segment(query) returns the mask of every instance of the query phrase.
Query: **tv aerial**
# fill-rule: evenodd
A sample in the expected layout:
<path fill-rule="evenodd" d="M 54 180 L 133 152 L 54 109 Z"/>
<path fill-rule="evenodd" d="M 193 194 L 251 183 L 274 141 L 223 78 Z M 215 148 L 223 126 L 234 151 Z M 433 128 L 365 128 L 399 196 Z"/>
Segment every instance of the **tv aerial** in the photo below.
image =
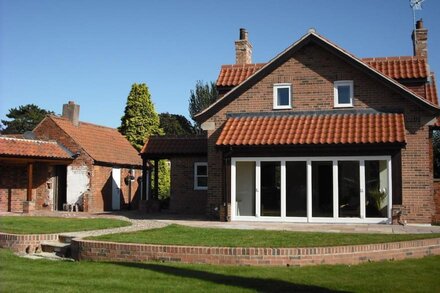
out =
<path fill-rule="evenodd" d="M 410 6 L 412 9 L 413 13 L 413 17 L 414 35 L 414 41 L 417 42 L 416 33 L 416 10 L 422 10 L 422 3 L 426 0 L 410 0 Z"/>

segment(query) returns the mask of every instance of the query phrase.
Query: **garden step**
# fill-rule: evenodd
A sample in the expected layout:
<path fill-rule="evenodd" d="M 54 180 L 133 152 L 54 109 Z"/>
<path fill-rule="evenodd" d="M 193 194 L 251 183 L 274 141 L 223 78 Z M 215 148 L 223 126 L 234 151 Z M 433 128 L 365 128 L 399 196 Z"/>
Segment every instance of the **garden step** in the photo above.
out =
<path fill-rule="evenodd" d="M 58 260 L 70 261 L 74 261 L 74 259 L 64 257 L 60 256 L 55 253 L 45 252 L 38 252 L 40 253 L 28 254 L 18 254 L 19 256 L 31 259 L 40 259 L 55 260 L 60 261 Z"/>
<path fill-rule="evenodd" d="M 59 242 L 64 243 L 68 243 L 70 244 L 72 240 L 73 239 L 77 237 L 75 236 L 63 235 L 59 235 Z"/>
<path fill-rule="evenodd" d="M 45 243 L 41 243 L 42 252 L 54 253 L 59 256 L 64 257 L 69 257 L 70 255 L 70 243 L 52 242 L 43 242 Z"/>

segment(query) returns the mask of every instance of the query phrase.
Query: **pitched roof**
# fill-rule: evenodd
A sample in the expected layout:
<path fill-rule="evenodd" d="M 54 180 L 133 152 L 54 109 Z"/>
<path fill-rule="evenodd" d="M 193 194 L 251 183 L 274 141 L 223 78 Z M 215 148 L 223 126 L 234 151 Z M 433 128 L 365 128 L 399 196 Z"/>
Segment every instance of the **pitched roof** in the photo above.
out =
<path fill-rule="evenodd" d="M 79 126 L 75 126 L 68 120 L 64 118 L 55 116 L 50 116 L 45 119 L 51 119 L 67 134 L 96 161 L 106 163 L 125 165 L 141 166 L 142 162 L 137 150 L 129 143 L 127 139 L 114 128 L 106 127 L 80 121 Z"/>
<path fill-rule="evenodd" d="M 426 59 L 414 56 L 400 56 L 398 57 L 387 57 L 361 58 L 360 60 L 389 77 L 397 80 L 402 79 L 421 79 L 428 78 L 430 74 L 427 66 Z M 258 70 L 262 68 L 266 63 L 257 63 L 255 64 L 242 64 L 222 65 L 216 84 L 218 86 L 236 86 L 238 85 L 252 75 Z"/>
<path fill-rule="evenodd" d="M 190 137 L 186 136 L 182 137 L 176 136 L 151 136 L 146 142 L 141 152 L 142 155 L 155 156 L 160 156 L 185 155 L 207 155 L 207 138 L 204 136 L 198 136 Z"/>
<path fill-rule="evenodd" d="M 72 153 L 68 150 L 54 141 L 49 141 L 35 140 L 14 138 L 8 137 L 4 137 L 0 136 L 0 156 L 28 157 L 36 158 L 59 159 L 72 159 Z"/>
<path fill-rule="evenodd" d="M 432 72 L 431 74 L 431 80 L 427 83 L 426 88 L 426 99 L 432 103 L 438 105 L 438 101 L 435 76 Z"/>
<path fill-rule="evenodd" d="M 397 80 L 402 79 L 424 79 L 429 76 L 429 72 L 426 60 L 427 59 L 414 56 L 401 56 L 399 57 L 392 57 L 370 58 L 362 58 L 361 60 L 370 66 L 390 77 Z"/>
<path fill-rule="evenodd" d="M 249 146 L 282 145 L 355 144 L 400 143 L 405 143 L 405 130 L 403 114 L 387 113 L 354 113 L 350 114 L 315 114 L 271 115 L 266 116 L 262 115 L 254 116 L 249 115 L 243 116 L 229 117 L 216 143 L 217 146 Z"/>
<path fill-rule="evenodd" d="M 264 76 L 266 71 L 273 70 L 277 63 L 284 59 L 291 52 L 298 50 L 308 43 L 313 42 L 330 50 L 340 57 L 348 60 L 367 73 L 377 78 L 382 82 L 392 87 L 406 97 L 423 106 L 433 111 L 438 111 L 439 109 L 436 97 L 426 98 L 415 93 L 397 81 L 394 77 L 415 76 L 429 75 L 426 62 L 423 58 L 411 57 L 372 58 L 360 59 L 321 36 L 312 30 L 296 42 L 290 46 L 267 63 L 261 63 L 255 68 L 244 70 L 242 65 L 238 65 L 222 66 L 219 76 L 220 83 L 229 86 L 235 86 L 235 87 L 207 108 L 196 115 L 195 118 L 200 122 L 204 121 L 214 114 L 215 109 L 221 108 L 241 94 L 244 89 Z M 251 74 L 246 77 L 245 73 Z"/>
<path fill-rule="evenodd" d="M 240 64 L 226 65 L 222 65 L 216 84 L 218 86 L 235 86 L 239 84 L 253 74 L 258 70 L 266 64 L 264 63 L 259 63 L 255 64 Z"/>

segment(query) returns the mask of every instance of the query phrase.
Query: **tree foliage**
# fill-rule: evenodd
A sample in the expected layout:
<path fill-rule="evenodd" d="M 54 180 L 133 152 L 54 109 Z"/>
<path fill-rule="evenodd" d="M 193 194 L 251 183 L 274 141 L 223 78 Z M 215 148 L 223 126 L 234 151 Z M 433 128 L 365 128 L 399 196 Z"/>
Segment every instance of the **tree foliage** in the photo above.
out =
<path fill-rule="evenodd" d="M 191 117 L 194 121 L 198 128 L 201 126 L 194 119 L 195 115 L 208 107 L 218 99 L 218 93 L 214 82 L 205 83 L 199 80 L 196 83 L 195 89 L 190 91 L 189 106 L 189 112 Z"/>
<path fill-rule="evenodd" d="M 160 127 L 159 117 L 155 110 L 147 85 L 144 83 L 140 84 L 134 83 L 128 96 L 124 113 L 124 115 L 121 119 L 121 125 L 118 129 L 138 151 L 141 149 L 146 139 L 151 135 L 159 135 L 163 134 L 163 130 Z"/>
<path fill-rule="evenodd" d="M 31 131 L 43 120 L 46 115 L 50 114 L 54 114 L 54 112 L 39 108 L 36 104 L 29 104 L 23 105 L 16 108 L 11 108 L 6 116 L 8 118 L 12 120 L 0 120 L 4 127 L 1 132 L 4 134 L 14 134 L 23 133 L 27 131 Z"/>
<path fill-rule="evenodd" d="M 182 115 L 166 113 L 159 114 L 160 122 L 160 126 L 164 131 L 165 135 L 190 135 L 195 134 L 195 130 L 191 122 Z"/>

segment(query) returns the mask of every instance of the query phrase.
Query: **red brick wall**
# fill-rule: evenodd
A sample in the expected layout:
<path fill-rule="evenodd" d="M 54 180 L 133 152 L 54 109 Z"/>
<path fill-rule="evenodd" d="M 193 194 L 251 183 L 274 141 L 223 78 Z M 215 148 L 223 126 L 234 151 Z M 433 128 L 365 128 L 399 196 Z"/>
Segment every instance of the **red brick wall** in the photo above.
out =
<path fill-rule="evenodd" d="M 58 241 L 60 235 L 56 234 L 41 234 L 23 235 L 0 233 L 0 248 L 6 248 L 10 249 L 15 252 L 25 253 L 30 253 L 30 254 L 41 251 L 41 243 L 48 241 Z"/>
<path fill-rule="evenodd" d="M 427 154 L 430 148 L 427 124 L 434 116 L 374 79 L 314 44 L 306 46 L 295 53 L 283 64 L 247 90 L 243 94 L 206 121 L 215 122 L 216 129 L 208 132 L 208 159 L 209 167 L 208 214 L 214 217 L 220 217 L 217 211 L 223 204 L 224 186 L 222 154 L 214 145 L 226 120 L 226 113 L 251 112 L 289 112 L 311 110 L 333 110 L 334 99 L 333 94 L 333 82 L 339 80 L 354 80 L 354 109 L 374 109 L 380 111 L 384 111 L 398 108 L 404 111 L 405 117 L 407 146 L 402 151 L 402 165 L 403 205 L 405 209 L 405 219 L 411 223 L 430 223 L 434 211 L 431 162 Z M 292 83 L 293 108 L 288 110 L 273 110 L 273 83 Z"/>
<path fill-rule="evenodd" d="M 23 201 L 26 201 L 27 197 L 27 165 L 10 165 L 2 163 L 0 166 L 0 211 L 23 212 Z M 36 210 L 51 210 L 53 202 L 53 182 L 54 172 L 52 167 L 46 164 L 34 164 L 33 175 L 33 188 L 32 195 Z"/>
<path fill-rule="evenodd" d="M 207 157 L 180 157 L 180 158 L 171 158 L 171 187 L 170 210 L 177 213 L 188 214 L 206 214 L 207 190 L 194 190 L 194 162 L 207 162 Z"/>
<path fill-rule="evenodd" d="M 434 196 L 435 208 L 435 212 L 433 216 L 433 222 L 436 223 L 440 223 L 440 180 L 436 179 L 438 180 L 434 180 Z"/>
<path fill-rule="evenodd" d="M 201 263 L 221 265 L 286 266 L 299 266 L 329 264 L 341 264 L 352 265 L 371 261 L 400 260 L 411 258 L 419 258 L 430 255 L 440 255 L 440 237 L 435 239 L 419 240 L 390 243 L 328 247 L 291 248 L 252 248 L 185 246 L 161 245 L 133 244 L 94 241 L 79 239 L 72 240 L 72 256 L 77 260 L 112 261 L 126 262 L 157 261 L 165 261 L 189 263 Z"/>
<path fill-rule="evenodd" d="M 89 212 L 108 211 L 112 210 L 112 167 L 106 166 L 94 165 L 92 169 L 91 182 L 90 181 L 91 191 L 88 200 Z M 137 209 L 137 207 L 141 190 L 140 189 L 138 177 L 141 176 L 141 170 L 136 170 L 136 180 L 131 183 L 131 193 L 130 190 L 130 184 L 127 184 L 125 180 L 129 173 L 129 169 L 125 168 L 121 168 L 121 180 L 120 184 L 121 192 L 121 198 L 120 205 L 121 209 L 128 209 L 129 199 L 131 199 L 131 209 Z"/>

